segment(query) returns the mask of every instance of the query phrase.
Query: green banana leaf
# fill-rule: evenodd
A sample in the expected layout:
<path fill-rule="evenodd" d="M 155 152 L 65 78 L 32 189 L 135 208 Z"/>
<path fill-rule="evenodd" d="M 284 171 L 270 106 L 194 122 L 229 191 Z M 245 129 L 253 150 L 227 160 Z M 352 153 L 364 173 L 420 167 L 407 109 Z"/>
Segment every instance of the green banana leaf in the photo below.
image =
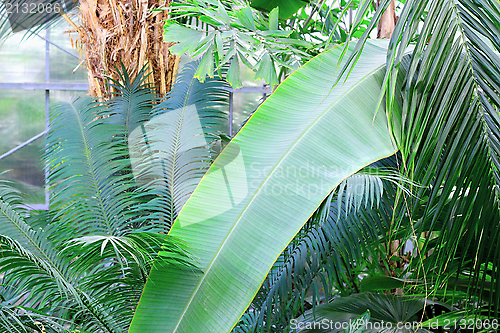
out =
<path fill-rule="evenodd" d="M 261 106 L 213 164 L 181 211 L 169 234 L 187 242 L 199 261 L 199 271 L 174 267 L 158 261 L 154 264 L 137 309 L 129 332 L 229 332 L 249 305 L 275 260 L 323 200 L 342 180 L 375 161 L 395 153 L 389 132 L 384 109 L 376 111 L 385 70 L 387 42 L 369 42 L 349 77 L 334 87 L 342 47 L 333 49 L 316 57 L 291 75 Z"/>

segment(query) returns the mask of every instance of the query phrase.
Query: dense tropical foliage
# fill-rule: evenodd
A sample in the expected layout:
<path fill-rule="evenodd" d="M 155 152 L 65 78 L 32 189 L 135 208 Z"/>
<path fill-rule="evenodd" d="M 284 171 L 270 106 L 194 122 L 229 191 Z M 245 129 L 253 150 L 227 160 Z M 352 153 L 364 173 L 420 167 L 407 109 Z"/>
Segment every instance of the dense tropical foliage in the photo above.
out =
<path fill-rule="evenodd" d="M 0 269 L 2 276 L 0 324 L 6 331 L 175 332 L 382 332 L 384 328 L 353 327 L 352 322 L 390 323 L 390 332 L 466 331 L 497 330 L 500 310 L 500 249 L 494 246 L 500 239 L 499 185 L 500 149 L 500 3 L 496 0 L 409 0 L 397 4 L 399 18 L 389 41 L 369 39 L 391 0 L 371 1 L 290 1 L 216 1 L 189 0 L 172 4 L 172 19 L 165 24 L 165 39 L 177 43 L 170 51 L 200 58 L 184 68 L 168 97 L 160 100 L 145 82 L 144 69 L 134 81 L 123 69 L 120 79 L 109 81 L 116 96 L 105 102 L 83 97 L 52 107 L 45 157 L 51 194 L 51 206 L 48 212 L 27 211 L 19 195 L 5 184 L 0 188 Z M 226 146 L 222 144 L 229 85 L 241 86 L 240 68 L 244 63 L 269 84 L 281 83 Z M 317 327 L 325 320 L 341 326 Z"/>
<path fill-rule="evenodd" d="M 160 102 L 141 79 L 131 82 L 125 71 L 120 82 L 113 83 L 118 93 L 105 104 L 86 96 L 52 106 L 45 155 L 45 162 L 51 194 L 51 203 L 49 212 L 28 211 L 21 195 L 6 183 L 2 183 L 0 196 L 1 242 L 2 252 L 0 267 L 2 274 L 2 313 L 7 319 L 1 322 L 3 332 L 30 332 L 38 326 L 39 331 L 66 331 L 78 329 L 93 332 L 123 332 L 129 325 L 154 257 L 169 265 L 195 270 L 196 265 L 184 242 L 166 234 L 177 212 L 158 208 L 172 206 L 176 196 L 184 197 L 192 191 L 203 174 L 199 144 L 191 138 L 198 134 L 182 123 L 182 113 L 177 114 L 180 125 L 171 124 L 173 136 L 155 140 L 154 129 L 149 130 L 151 149 L 140 151 L 129 149 L 135 141 L 130 138 L 134 129 L 144 127 L 153 119 L 177 110 L 185 110 L 184 104 L 194 105 L 198 108 L 204 132 L 207 136 L 220 122 L 222 111 L 218 109 L 228 97 L 222 81 L 213 80 L 203 86 L 193 77 L 197 64 L 186 65 L 170 98 Z M 147 155 L 149 163 L 141 168 L 131 164 L 130 155 L 134 153 Z M 169 165 L 164 174 L 155 174 L 154 167 L 160 161 Z M 197 152 L 180 154 L 178 142 L 181 137 L 188 149 Z M 203 147 L 207 160 L 203 162 L 206 169 L 211 161 L 206 141 Z M 169 152 L 154 149 L 158 146 L 171 148 Z M 162 182 L 162 187 L 150 186 L 150 182 Z M 195 162 L 199 171 L 190 169 Z M 187 177 L 189 181 L 180 182 Z"/>

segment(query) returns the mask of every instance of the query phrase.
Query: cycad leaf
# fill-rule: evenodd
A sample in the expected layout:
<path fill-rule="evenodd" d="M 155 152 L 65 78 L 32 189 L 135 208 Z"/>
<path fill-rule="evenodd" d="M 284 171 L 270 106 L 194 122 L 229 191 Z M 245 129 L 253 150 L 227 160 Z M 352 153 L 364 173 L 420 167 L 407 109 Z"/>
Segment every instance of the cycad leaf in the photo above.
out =
<path fill-rule="evenodd" d="M 128 139 L 130 155 L 135 179 L 137 183 L 144 191 L 145 196 L 154 196 L 152 200 L 139 206 L 139 210 L 151 212 L 144 218 L 155 221 L 155 227 L 168 231 L 184 204 L 196 187 L 210 165 L 210 151 L 208 146 L 218 128 L 226 117 L 222 109 L 228 98 L 227 83 L 215 78 L 208 78 L 203 84 L 194 76 L 199 65 L 197 61 L 186 65 L 177 78 L 173 89 L 164 101 L 153 108 L 152 113 L 152 119 L 138 127 L 131 133 Z"/>
<path fill-rule="evenodd" d="M 379 242 L 379 237 L 389 230 L 392 217 L 397 185 L 385 181 L 384 195 L 376 207 L 370 207 L 370 203 L 362 201 L 362 207 L 358 210 L 351 209 L 347 214 L 346 210 L 338 212 L 338 207 L 346 207 L 346 203 L 339 205 L 335 201 L 347 201 L 346 197 L 340 197 L 339 190 L 335 190 L 323 203 L 290 243 L 280 256 L 269 273 L 267 278 L 245 314 L 255 317 L 252 324 L 253 332 L 284 332 L 288 330 L 290 321 L 303 312 L 305 301 L 314 307 L 324 298 L 328 299 L 332 296 L 330 292 L 342 286 L 341 292 L 348 294 L 350 290 L 356 290 L 357 280 L 351 278 L 357 275 L 350 263 L 355 262 L 357 267 L 361 267 Z M 248 327 L 248 323 L 240 320 L 237 328 Z M 377 161 L 376 166 L 381 167 L 382 161 Z M 347 179 L 361 175 L 358 173 Z M 308 299 L 312 290 L 312 299 Z M 392 158 L 382 160 L 392 160 Z"/>
<path fill-rule="evenodd" d="M 112 139 L 115 134 L 124 133 L 122 124 L 113 124 L 108 122 L 109 110 L 99 103 L 88 97 L 79 97 L 69 103 L 60 103 L 51 108 L 51 119 L 47 141 L 46 161 L 49 172 L 49 182 L 55 195 L 50 206 L 60 211 L 61 221 L 65 222 L 69 229 L 67 237 L 82 236 L 91 231 L 97 233 L 119 236 L 123 234 L 130 216 L 130 206 L 133 201 L 130 191 L 135 185 L 130 175 L 121 172 L 129 167 L 128 154 L 126 143 L 120 139 Z M 91 220 L 94 224 L 84 223 Z"/>
<path fill-rule="evenodd" d="M 332 87 L 335 80 L 334 72 L 342 49 L 337 48 L 320 55 L 290 76 L 256 112 L 216 161 L 183 208 L 170 233 L 187 242 L 199 260 L 202 273 L 191 273 L 155 263 L 133 320 L 130 332 L 159 332 L 230 331 L 253 298 L 277 257 L 333 188 L 349 175 L 379 159 L 394 154 L 384 113 L 374 115 L 385 70 L 385 43 L 378 44 L 372 43 L 365 48 L 362 58 L 366 60 L 358 64 L 343 86 Z"/>
<path fill-rule="evenodd" d="M 3 275 L 2 282 L 15 288 L 18 295 L 29 292 L 31 304 L 36 304 L 42 308 L 56 307 L 62 304 L 65 308 L 59 316 L 70 310 L 79 312 L 87 318 L 85 325 L 96 327 L 100 326 L 105 328 L 107 333 L 111 331 L 113 319 L 109 312 L 102 309 L 102 304 L 98 305 L 92 300 L 95 293 L 80 289 L 79 276 L 70 271 L 70 265 L 65 259 L 60 257 L 51 243 L 46 239 L 47 235 L 41 230 L 34 230 L 27 224 L 17 210 L 20 202 L 16 195 L 6 187 L 2 186 L 0 190 L 0 246 L 2 250 L 2 256 L 0 256 L 0 274 Z"/>
<path fill-rule="evenodd" d="M 24 246 L 28 250 L 37 255 L 42 256 L 44 251 L 39 244 L 38 234 L 34 232 L 32 228 L 26 223 L 21 215 L 26 214 L 26 210 L 22 205 L 20 194 L 15 190 L 7 186 L 4 182 L 0 182 L 0 234 L 16 240 Z"/>
<path fill-rule="evenodd" d="M 144 83 L 147 78 L 145 72 L 148 67 L 144 67 L 137 75 L 135 79 L 131 80 L 123 63 L 121 71 L 115 70 L 120 76 L 122 82 L 111 79 L 110 86 L 114 87 L 116 91 L 111 93 L 115 96 L 107 103 L 110 109 L 110 114 L 107 120 L 110 123 L 121 125 L 117 130 L 117 136 L 119 129 L 123 130 L 123 134 L 126 139 L 134 129 L 151 119 L 151 110 L 153 106 L 157 101 L 153 88 L 149 87 Z"/>

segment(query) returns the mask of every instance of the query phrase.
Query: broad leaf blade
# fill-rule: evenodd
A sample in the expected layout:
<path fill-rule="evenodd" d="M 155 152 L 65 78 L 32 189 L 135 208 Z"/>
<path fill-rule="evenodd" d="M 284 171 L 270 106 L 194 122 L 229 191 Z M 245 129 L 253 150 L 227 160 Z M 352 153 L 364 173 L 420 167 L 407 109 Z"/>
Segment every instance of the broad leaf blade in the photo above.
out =
<path fill-rule="evenodd" d="M 251 2 L 251 6 L 256 9 L 264 11 L 271 12 L 274 8 L 279 7 L 279 18 L 283 20 L 288 19 L 301 8 L 305 6 L 309 1 L 305 0 L 254 0 Z"/>
<path fill-rule="evenodd" d="M 360 61 L 343 86 L 332 87 L 336 80 L 335 71 L 342 49 L 337 48 L 318 56 L 289 77 L 257 111 L 219 157 L 184 207 L 172 229 L 170 234 L 186 241 L 198 257 L 201 271 L 197 273 L 155 263 L 147 283 L 129 332 L 229 332 L 248 306 L 275 260 L 323 200 L 341 181 L 366 165 L 394 153 L 384 113 L 380 112 L 374 116 L 385 71 L 386 45 L 369 43 L 365 48 L 362 56 L 366 61 Z"/>

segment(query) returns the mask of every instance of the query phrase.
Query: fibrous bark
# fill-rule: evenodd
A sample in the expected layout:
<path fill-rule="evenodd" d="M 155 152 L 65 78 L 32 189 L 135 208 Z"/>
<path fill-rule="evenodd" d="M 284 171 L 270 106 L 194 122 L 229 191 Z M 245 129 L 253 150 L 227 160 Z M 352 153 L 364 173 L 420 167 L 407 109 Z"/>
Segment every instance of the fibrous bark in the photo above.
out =
<path fill-rule="evenodd" d="M 133 80 L 142 67 L 147 65 L 148 78 L 146 82 L 152 84 L 155 88 L 157 93 L 163 96 L 170 90 L 177 69 L 179 57 L 169 53 L 168 49 L 171 44 L 163 41 L 163 24 L 168 15 L 167 11 L 151 11 L 151 9 L 167 8 L 171 0 L 80 0 L 80 12 L 81 24 L 77 29 L 86 52 L 85 61 L 89 76 L 89 94 L 108 99 L 113 89 L 107 85 L 107 76 L 119 81 L 117 69 L 121 69 L 122 62 Z"/>

